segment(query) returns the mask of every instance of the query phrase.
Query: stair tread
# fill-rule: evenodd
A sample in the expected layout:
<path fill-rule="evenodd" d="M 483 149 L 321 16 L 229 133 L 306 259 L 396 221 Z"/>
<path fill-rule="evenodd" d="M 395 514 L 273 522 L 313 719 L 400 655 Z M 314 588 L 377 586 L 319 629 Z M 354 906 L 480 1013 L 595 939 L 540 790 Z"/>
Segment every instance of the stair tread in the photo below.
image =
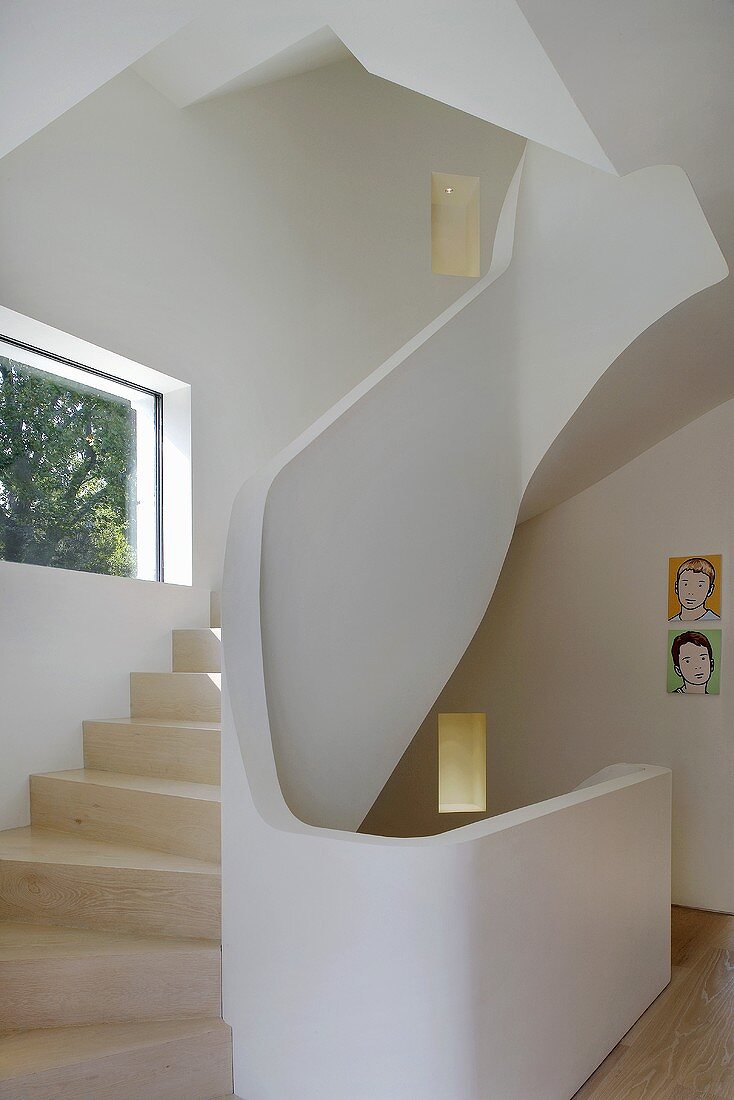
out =
<path fill-rule="evenodd" d="M 101 718 L 85 720 L 84 725 L 102 724 L 107 725 L 118 725 L 126 727 L 169 727 L 173 729 L 191 730 L 206 732 L 221 732 L 221 723 L 214 721 L 201 721 L 193 719 L 173 719 L 162 717 L 154 717 L 138 718 L 124 717 L 122 718 Z"/>
<path fill-rule="evenodd" d="M 211 784 L 196 783 L 183 780 L 155 777 L 82 768 L 56 772 L 36 773 L 35 778 L 53 779 L 76 783 L 178 797 L 213 802 L 221 802 L 219 787 Z"/>
<path fill-rule="evenodd" d="M 218 639 L 221 641 L 221 628 L 213 627 L 193 627 L 191 628 L 176 628 L 171 632 L 174 634 L 191 634 L 202 633 L 214 635 Z"/>
<path fill-rule="evenodd" d="M 61 1067 L 69 1066 L 137 1049 L 142 1049 L 196 1036 L 214 1031 L 229 1030 L 228 1026 L 219 1018 L 202 1017 L 193 1019 L 86 1025 L 13 1032 L 0 1035 L 0 1082 Z"/>
<path fill-rule="evenodd" d="M 34 826 L 26 826 L 20 828 L 0 831 L 0 860 L 83 866 L 97 866 L 144 870 L 180 872 L 220 876 L 220 864 L 131 845 L 115 844 L 83 838 L 75 834 Z"/>
<path fill-rule="evenodd" d="M 0 963 L 28 960 L 90 956 L 111 956 L 141 954 L 157 952 L 189 954 L 193 951 L 219 951 L 221 945 L 215 940 L 192 939 L 181 937 L 165 937 L 131 933 L 102 931 L 39 925 L 12 921 L 0 921 Z"/>
<path fill-rule="evenodd" d="M 208 679 L 219 688 L 221 688 L 221 672 L 197 671 L 136 671 L 132 671 L 130 675 L 135 677 L 156 678 L 189 678 L 194 677 L 202 679 Z"/>

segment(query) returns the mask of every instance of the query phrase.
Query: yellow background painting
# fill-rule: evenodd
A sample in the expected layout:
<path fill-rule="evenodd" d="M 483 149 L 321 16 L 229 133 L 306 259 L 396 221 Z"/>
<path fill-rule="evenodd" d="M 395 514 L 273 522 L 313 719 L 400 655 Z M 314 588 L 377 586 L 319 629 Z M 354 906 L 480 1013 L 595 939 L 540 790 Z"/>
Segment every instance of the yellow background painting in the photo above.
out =
<path fill-rule="evenodd" d="M 685 556 L 669 558 L 668 595 L 668 612 L 667 617 L 669 621 L 680 613 L 680 604 L 675 589 L 675 583 L 678 570 L 681 564 L 690 558 L 699 557 L 708 560 L 714 568 L 716 573 L 715 589 L 706 602 L 706 607 L 721 617 L 721 576 L 722 554 L 691 554 Z"/>

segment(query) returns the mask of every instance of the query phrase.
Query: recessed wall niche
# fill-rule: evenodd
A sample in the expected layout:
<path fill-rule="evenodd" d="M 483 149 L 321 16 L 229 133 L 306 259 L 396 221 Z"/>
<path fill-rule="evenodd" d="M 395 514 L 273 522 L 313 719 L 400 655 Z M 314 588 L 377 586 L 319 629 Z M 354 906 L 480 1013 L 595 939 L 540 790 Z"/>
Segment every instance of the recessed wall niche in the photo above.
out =
<path fill-rule="evenodd" d="M 438 715 L 438 735 L 439 813 L 486 812 L 486 713 L 446 713 Z"/>
<path fill-rule="evenodd" d="M 459 175 L 440 172 L 431 172 L 431 222 L 432 272 L 439 274 L 472 277 L 479 277 L 480 271 L 480 177 Z"/>

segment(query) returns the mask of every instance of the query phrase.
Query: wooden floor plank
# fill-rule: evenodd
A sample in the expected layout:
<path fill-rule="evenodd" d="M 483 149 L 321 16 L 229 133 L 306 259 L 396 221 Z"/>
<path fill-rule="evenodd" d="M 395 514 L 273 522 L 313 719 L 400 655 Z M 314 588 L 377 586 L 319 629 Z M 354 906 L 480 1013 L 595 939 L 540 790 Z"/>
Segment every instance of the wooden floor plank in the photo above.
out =
<path fill-rule="evenodd" d="M 571 1100 L 596 1100 L 602 1081 L 609 1075 L 626 1052 L 627 1047 L 621 1042 L 609 1055 Z"/>
<path fill-rule="evenodd" d="M 674 991 L 667 1012 L 655 1018 L 603 1082 L 593 1100 L 669 1100 L 672 1090 L 686 1089 L 719 1100 L 734 1100 L 734 956 L 731 951 L 714 949 L 701 958 L 701 964 L 692 969 Z"/>
<path fill-rule="evenodd" d="M 734 947 L 734 918 L 727 914 L 685 908 L 673 905 L 672 912 L 671 959 L 673 966 L 689 966 L 697 958 L 712 948 Z"/>
<path fill-rule="evenodd" d="M 573 1100 L 734 1100 L 734 916 L 675 906 L 672 912 L 672 981 L 578 1093 Z"/>
<path fill-rule="evenodd" d="M 685 980 L 690 973 L 690 967 L 673 966 L 671 982 L 661 993 L 642 1016 L 625 1035 L 623 1039 L 624 1044 L 628 1047 L 639 1041 L 650 1027 L 660 1018 L 669 1018 L 671 1001 L 675 996 L 681 982 Z"/>

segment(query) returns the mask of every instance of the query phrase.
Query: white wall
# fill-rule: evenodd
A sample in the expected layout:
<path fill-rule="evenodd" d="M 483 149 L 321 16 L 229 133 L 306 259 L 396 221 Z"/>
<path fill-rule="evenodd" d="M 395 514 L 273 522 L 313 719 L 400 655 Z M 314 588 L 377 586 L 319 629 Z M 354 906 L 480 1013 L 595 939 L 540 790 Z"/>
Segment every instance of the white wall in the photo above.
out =
<path fill-rule="evenodd" d="M 511 1100 L 569 1100 L 670 979 L 669 901 L 670 775 L 660 769 L 648 769 L 434 839 L 397 841 L 310 829 L 294 821 L 291 829 L 273 828 L 255 809 L 231 715 L 225 706 L 223 738 L 223 1010 L 234 1032 L 235 1089 L 249 1100 Z"/>
<path fill-rule="evenodd" d="M 673 166 L 659 166 L 619 179 L 530 142 L 524 159 L 512 258 L 505 273 L 413 341 L 263 469 L 232 511 L 229 602 L 233 608 L 248 602 L 237 626 L 238 665 L 231 667 L 232 692 L 242 701 L 242 737 L 249 722 L 272 730 L 280 782 L 292 811 L 314 825 L 357 829 L 469 643 L 484 615 L 510 541 L 524 487 L 546 448 L 615 357 L 663 312 L 726 274 L 726 267 L 685 175 Z M 245 678 L 258 675 L 263 655 L 267 713 L 255 712 L 259 681 L 247 697 Z M 262 529 L 262 549 L 247 559 L 238 545 Z"/>
<path fill-rule="evenodd" d="M 557 794 L 595 770 L 620 759 L 654 762 L 673 770 L 673 897 L 680 904 L 734 912 L 734 674 L 731 623 L 734 612 L 734 503 L 731 474 L 734 463 L 734 402 L 728 402 L 683 428 L 601 482 L 517 529 L 491 605 L 477 634 L 436 707 L 488 711 L 488 765 L 490 810 L 495 813 Z M 666 669 L 669 658 L 666 594 L 668 556 L 723 552 L 723 643 L 721 695 L 688 697 L 666 694 Z"/>
<path fill-rule="evenodd" d="M 207 590 L 12 563 L 0 562 L 0 829 L 28 824 L 28 774 L 82 766 L 82 719 L 123 717 L 129 714 L 129 672 L 170 670 L 171 628 L 205 626 L 209 620 L 209 594 Z"/>
<path fill-rule="evenodd" d="M 521 139 L 367 74 L 354 61 L 180 111 L 133 72 L 114 80 L 3 160 L 0 181 L 0 302 L 192 384 L 194 491 L 194 583 L 218 589 L 227 520 L 233 494 L 246 477 L 465 290 L 470 281 L 432 275 L 430 257 L 430 171 L 437 168 L 482 176 L 484 270 L 488 267 L 499 204 L 523 148 Z"/>
<path fill-rule="evenodd" d="M 125 74 L 80 104 L 3 160 L 0 176 L 0 299 L 5 306 L 192 384 L 195 591 L 1 564 L 0 644 L 11 656 L 0 667 L 3 704 L 1 825 L 25 822 L 27 773 L 79 765 L 82 718 L 127 713 L 126 676 L 131 669 L 166 668 L 169 628 L 208 623 L 206 588 L 218 588 L 231 496 L 252 471 L 471 284 L 466 280 L 435 277 L 430 270 L 430 171 L 438 166 L 481 176 L 485 194 L 484 255 L 488 266 L 500 201 L 524 145 L 519 138 L 369 76 L 353 61 L 301 77 L 180 112 L 133 72 Z"/>

